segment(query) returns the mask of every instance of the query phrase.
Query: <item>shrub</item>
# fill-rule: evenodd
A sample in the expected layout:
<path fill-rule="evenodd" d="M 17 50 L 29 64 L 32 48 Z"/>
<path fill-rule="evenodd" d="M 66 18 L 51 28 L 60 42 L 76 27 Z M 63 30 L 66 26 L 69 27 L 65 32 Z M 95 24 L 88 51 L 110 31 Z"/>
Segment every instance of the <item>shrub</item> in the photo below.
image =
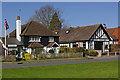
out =
<path fill-rule="evenodd" d="M 42 54 L 43 49 L 42 48 L 39 48 L 35 49 L 34 53 L 34 57 L 37 58 L 39 58 L 39 54 Z"/>
<path fill-rule="evenodd" d="M 74 49 L 76 48 L 70 48 L 64 47 L 60 47 L 60 53 L 75 53 L 78 52 Z"/>
<path fill-rule="evenodd" d="M 97 56 L 98 54 L 99 53 L 95 50 L 91 49 L 87 49 L 86 51 L 85 49 L 85 54 L 89 56 Z"/>
<path fill-rule="evenodd" d="M 76 52 L 84 52 L 84 48 L 82 47 L 77 47 L 75 48 Z"/>
<path fill-rule="evenodd" d="M 24 55 L 26 60 L 30 60 L 31 58 L 31 54 L 29 53 L 25 53 Z"/>
<path fill-rule="evenodd" d="M 65 47 L 60 47 L 60 51 L 58 52 L 62 53 L 66 53 L 67 52 L 67 48 Z"/>
<path fill-rule="evenodd" d="M 37 48 L 36 50 L 35 48 L 34 54 L 36 54 L 37 55 L 42 53 L 43 49 L 41 48 Z"/>
<path fill-rule="evenodd" d="M 55 50 L 51 49 L 50 48 L 49 53 L 53 54 L 55 52 L 53 51 Z"/>
<path fill-rule="evenodd" d="M 110 51 L 113 52 L 119 52 L 120 48 L 120 45 L 118 44 L 112 44 L 110 47 Z"/>
<path fill-rule="evenodd" d="M 28 52 L 23 51 L 25 52 L 22 52 L 22 57 L 24 58 L 25 57 L 24 54 Z"/>
<path fill-rule="evenodd" d="M 13 50 L 9 53 L 12 55 L 16 55 L 16 51 L 14 50 Z"/>
<path fill-rule="evenodd" d="M 67 53 L 76 53 L 76 48 L 68 48 L 67 51 Z"/>

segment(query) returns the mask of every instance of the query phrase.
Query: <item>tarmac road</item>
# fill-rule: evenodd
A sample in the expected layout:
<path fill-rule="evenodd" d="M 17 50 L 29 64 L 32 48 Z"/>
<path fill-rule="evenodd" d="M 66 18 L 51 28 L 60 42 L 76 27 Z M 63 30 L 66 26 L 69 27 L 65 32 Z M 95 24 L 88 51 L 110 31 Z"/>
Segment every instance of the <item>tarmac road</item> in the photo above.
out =
<path fill-rule="evenodd" d="M 25 63 L 21 64 L 13 63 L 2 63 L 2 67 L 3 69 L 6 68 L 13 68 L 26 67 L 38 66 L 42 66 L 55 65 L 66 64 L 70 64 L 83 63 L 97 62 L 110 61 L 117 61 L 119 56 L 111 56 L 107 57 L 102 57 L 91 59 L 82 59 L 70 60 L 66 60 L 52 61 L 45 61 L 37 62 Z"/>

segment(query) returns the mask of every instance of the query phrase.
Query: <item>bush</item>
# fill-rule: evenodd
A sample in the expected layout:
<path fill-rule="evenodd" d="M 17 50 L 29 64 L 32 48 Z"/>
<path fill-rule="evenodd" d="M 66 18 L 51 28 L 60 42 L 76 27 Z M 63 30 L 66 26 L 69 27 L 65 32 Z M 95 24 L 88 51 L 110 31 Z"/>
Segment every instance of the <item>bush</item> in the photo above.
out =
<path fill-rule="evenodd" d="M 54 50 L 52 48 L 50 51 L 49 49 L 49 53 L 54 54 Z"/>
<path fill-rule="evenodd" d="M 67 52 L 68 50 L 68 53 L 76 53 L 76 51 L 77 53 L 76 48 L 68 48 Z"/>
<path fill-rule="evenodd" d="M 70 48 L 64 47 L 60 47 L 60 53 L 75 53 L 78 52 L 74 49 L 76 48 Z"/>
<path fill-rule="evenodd" d="M 24 54 L 28 52 L 23 51 L 25 52 L 22 52 L 22 57 L 24 58 L 25 57 Z"/>
<path fill-rule="evenodd" d="M 84 48 L 82 47 L 77 47 L 75 48 L 76 52 L 84 52 Z"/>
<path fill-rule="evenodd" d="M 65 47 L 60 47 L 60 51 L 58 52 L 62 53 L 66 53 L 67 52 L 67 48 Z"/>
<path fill-rule="evenodd" d="M 10 53 L 10 55 L 16 55 L 16 51 L 14 50 L 13 49 Z"/>
<path fill-rule="evenodd" d="M 26 60 L 30 60 L 31 58 L 31 54 L 29 53 L 25 53 L 24 55 Z"/>
<path fill-rule="evenodd" d="M 85 54 L 89 56 L 97 56 L 98 54 L 99 53 L 95 50 L 91 49 L 87 49 L 86 51 L 85 49 Z"/>
<path fill-rule="evenodd" d="M 42 53 L 43 49 L 41 48 L 37 48 L 36 50 L 35 48 L 34 54 L 36 54 L 37 55 Z"/>
<path fill-rule="evenodd" d="M 120 48 L 120 44 L 112 44 L 110 47 L 110 51 L 113 52 L 119 52 Z"/>
<path fill-rule="evenodd" d="M 34 58 L 39 58 L 39 57 L 42 53 L 43 49 L 41 48 L 37 48 L 36 50 L 35 48 L 34 54 Z"/>

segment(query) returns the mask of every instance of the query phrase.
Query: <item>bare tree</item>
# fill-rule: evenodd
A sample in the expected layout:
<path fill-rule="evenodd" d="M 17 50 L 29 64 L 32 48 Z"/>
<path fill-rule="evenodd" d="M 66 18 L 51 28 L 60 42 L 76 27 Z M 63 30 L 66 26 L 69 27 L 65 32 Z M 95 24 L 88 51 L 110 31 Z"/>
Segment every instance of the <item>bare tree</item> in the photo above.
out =
<path fill-rule="evenodd" d="M 37 10 L 35 10 L 35 14 L 29 19 L 29 21 L 33 20 L 38 22 L 42 24 L 48 28 L 50 26 L 50 22 L 52 18 L 52 17 L 56 11 L 56 13 L 57 13 L 59 18 L 62 23 L 64 21 L 61 19 L 60 18 L 61 15 L 59 14 L 61 14 L 59 10 L 54 8 L 55 7 L 53 7 L 49 5 L 45 6 L 44 6 Z"/>

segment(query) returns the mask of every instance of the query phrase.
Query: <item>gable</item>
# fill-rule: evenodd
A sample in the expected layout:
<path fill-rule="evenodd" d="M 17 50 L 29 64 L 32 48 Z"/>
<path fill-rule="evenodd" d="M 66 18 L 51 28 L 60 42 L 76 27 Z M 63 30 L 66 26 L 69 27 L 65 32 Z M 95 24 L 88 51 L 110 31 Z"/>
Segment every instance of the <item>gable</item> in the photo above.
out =
<path fill-rule="evenodd" d="M 60 47 L 56 44 L 55 44 L 53 45 L 51 46 L 53 47 Z"/>
<path fill-rule="evenodd" d="M 99 41 L 107 41 L 111 40 L 110 37 L 106 31 L 103 27 L 104 26 L 100 26 L 95 32 L 90 39 L 90 40 Z"/>
<path fill-rule="evenodd" d="M 59 46 L 56 42 L 52 42 L 48 44 L 47 47 L 59 47 Z"/>

